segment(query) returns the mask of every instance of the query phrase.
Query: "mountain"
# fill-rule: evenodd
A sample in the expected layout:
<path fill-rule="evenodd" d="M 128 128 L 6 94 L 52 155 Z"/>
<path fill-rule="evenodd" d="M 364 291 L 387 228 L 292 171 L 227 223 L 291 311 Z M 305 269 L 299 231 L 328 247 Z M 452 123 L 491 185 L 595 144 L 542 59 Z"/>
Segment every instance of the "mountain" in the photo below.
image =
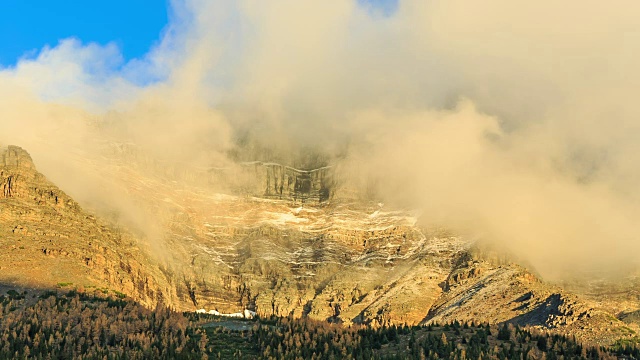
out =
<path fill-rule="evenodd" d="M 531 271 L 504 256 L 443 230 L 420 227 L 413 213 L 373 202 L 336 196 L 337 180 L 332 177 L 330 167 L 299 169 L 272 163 L 243 163 L 231 170 L 210 169 L 182 171 L 130 159 L 115 158 L 108 166 L 94 166 L 95 173 L 110 177 L 131 210 L 143 212 L 152 223 L 146 228 L 108 216 L 96 209 L 86 210 L 38 172 L 28 152 L 13 145 L 0 152 L 0 248 L 0 283 L 5 291 L 10 288 L 57 289 L 122 293 L 150 308 L 159 303 L 187 312 L 243 313 L 283 317 L 288 315 L 345 324 L 388 325 L 443 323 L 454 320 L 527 325 L 574 336 L 580 341 L 596 344 L 610 344 L 620 339 L 637 338 L 640 299 L 603 290 L 604 295 L 588 297 L 585 285 L 572 290 L 544 282 Z M 236 188 L 224 192 L 210 184 L 226 176 L 235 179 Z M 165 172 L 162 176 L 148 167 L 161 167 Z"/>
<path fill-rule="evenodd" d="M 0 252 L 0 283 L 7 287 L 48 288 L 75 286 L 127 293 L 143 304 L 151 306 L 172 293 L 157 265 L 148 261 L 147 256 L 132 236 L 84 211 L 76 202 L 37 171 L 29 154 L 19 147 L 10 146 L 0 152 L 0 186 L 3 190 L 0 202 L 0 246 L 7 251 Z"/>

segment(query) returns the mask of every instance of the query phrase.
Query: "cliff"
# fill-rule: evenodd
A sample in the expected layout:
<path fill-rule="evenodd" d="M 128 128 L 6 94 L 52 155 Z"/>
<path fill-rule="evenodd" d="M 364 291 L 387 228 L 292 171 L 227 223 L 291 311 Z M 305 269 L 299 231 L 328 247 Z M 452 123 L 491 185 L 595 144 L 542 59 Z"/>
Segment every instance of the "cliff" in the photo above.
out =
<path fill-rule="evenodd" d="M 634 316 L 624 316 L 624 323 L 595 303 L 543 282 L 525 268 L 507 260 L 483 255 L 464 239 L 437 229 L 425 229 L 416 225 L 416 218 L 409 212 L 368 203 L 332 199 L 332 168 L 302 171 L 275 164 L 252 163 L 241 170 L 249 175 L 247 191 L 238 195 L 221 194 L 201 182 L 171 181 L 115 160 L 112 168 L 96 167 L 112 178 L 119 195 L 139 205 L 155 223 L 158 243 L 153 244 L 122 225 L 107 222 L 85 210 L 37 171 L 29 154 L 16 146 L 0 151 L 0 249 L 0 285 L 39 288 L 78 288 L 88 291 L 121 292 L 150 307 L 162 302 L 182 311 L 212 310 L 222 313 L 255 312 L 261 316 L 302 316 L 334 322 L 366 324 L 371 326 L 413 324 L 459 319 L 493 323 L 510 322 L 576 335 L 580 340 L 603 344 L 635 336 Z M 637 303 L 627 302 L 624 315 L 638 311 Z M 182 181 L 195 173 L 186 168 Z M 329 201 L 320 195 L 327 190 Z"/>
<path fill-rule="evenodd" d="M 19 147 L 11 146 L 0 151 L 0 186 L 3 190 L 0 199 L 0 249 L 0 284 L 47 289 L 58 287 L 62 284 L 127 293 L 142 303 L 151 306 L 171 292 L 167 287 L 161 288 L 161 284 L 166 282 L 161 273 L 141 253 L 131 236 L 85 212 L 77 203 L 38 172 L 29 154 Z"/>

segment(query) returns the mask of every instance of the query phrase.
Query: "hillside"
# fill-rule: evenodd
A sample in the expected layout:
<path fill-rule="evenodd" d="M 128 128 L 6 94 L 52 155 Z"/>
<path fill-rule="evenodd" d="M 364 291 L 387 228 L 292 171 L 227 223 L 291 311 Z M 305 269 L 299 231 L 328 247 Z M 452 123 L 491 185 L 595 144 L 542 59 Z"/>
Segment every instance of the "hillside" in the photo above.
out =
<path fill-rule="evenodd" d="M 126 293 L 145 305 L 152 306 L 165 297 L 170 297 L 171 289 L 167 287 L 165 278 L 157 266 L 148 261 L 147 255 L 132 236 L 84 211 L 77 203 L 38 172 L 28 153 L 19 147 L 10 146 L 0 153 L 0 186 L 3 190 L 0 206 L 0 246 L 7 251 L 0 252 L 0 283 L 7 287 L 50 289 L 58 287 L 86 287 Z"/>
<path fill-rule="evenodd" d="M 309 172 L 288 170 L 275 174 L 275 165 L 254 165 L 241 171 L 246 181 L 243 190 L 222 192 L 208 183 L 223 175 L 204 172 L 209 178 L 192 173 L 157 176 L 130 162 L 115 159 L 110 167 L 96 167 L 95 172 L 110 177 L 123 196 L 154 220 L 152 234 L 84 209 L 38 172 L 27 152 L 12 145 L 0 154 L 0 186 L 3 190 L 0 202 L 0 246 L 8 251 L 0 252 L 0 282 L 5 289 L 78 289 L 91 292 L 123 293 L 149 308 L 161 303 L 181 311 L 231 313 L 251 311 L 262 317 L 301 317 L 345 325 L 358 324 L 375 327 L 468 321 L 496 324 L 505 322 L 555 331 L 591 344 L 611 344 L 620 339 L 634 340 L 637 336 L 639 299 L 632 299 L 623 304 L 612 298 L 606 305 L 575 291 L 571 292 L 542 281 L 528 269 L 443 230 L 419 227 L 412 212 L 326 193 L 325 184 L 331 184 L 329 175 L 297 189 L 285 176 L 310 178 Z M 281 193 L 254 191 L 277 181 L 290 189 Z M 296 192 L 307 188 L 310 194 L 325 194 L 322 202 L 319 196 L 298 197 Z M 622 312 L 614 311 L 611 302 L 626 310 Z"/>
<path fill-rule="evenodd" d="M 361 326 L 346 326 L 308 319 L 278 318 L 246 320 L 229 320 L 213 316 L 177 313 L 161 306 L 150 310 L 130 300 L 123 300 L 108 296 L 93 296 L 73 291 L 66 293 L 47 292 L 36 297 L 30 292 L 19 293 L 12 291 L 6 296 L 0 296 L 0 359 L 33 358 L 120 359 L 126 358 L 145 359 L 294 359 L 302 358 L 319 359 L 517 359 L 637 359 L 640 355 L 640 349 L 621 344 L 610 347 L 592 347 L 578 343 L 572 338 L 511 325 L 493 326 L 482 324 L 455 322 L 425 326 L 392 326 L 373 329 Z"/>

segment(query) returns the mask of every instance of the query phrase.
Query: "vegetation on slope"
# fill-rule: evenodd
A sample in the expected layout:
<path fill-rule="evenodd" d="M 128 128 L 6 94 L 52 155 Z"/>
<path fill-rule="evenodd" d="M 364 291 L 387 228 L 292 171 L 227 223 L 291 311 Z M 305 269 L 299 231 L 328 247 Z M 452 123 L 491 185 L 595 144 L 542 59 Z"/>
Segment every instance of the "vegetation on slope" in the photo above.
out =
<path fill-rule="evenodd" d="M 505 324 L 500 326 L 456 322 L 442 325 L 389 327 L 375 329 L 358 326 L 347 327 L 308 319 L 276 318 L 256 320 L 229 319 L 200 314 L 178 313 L 162 307 L 150 310 L 132 301 L 112 296 L 98 297 L 72 291 L 64 295 L 49 292 L 38 295 L 9 291 L 6 296 L 0 296 L 0 359 L 68 359 L 342 359 L 619 359 L 640 359 L 640 349 L 632 342 L 620 343 L 611 348 L 598 348 L 583 346 L 570 337 Z"/>

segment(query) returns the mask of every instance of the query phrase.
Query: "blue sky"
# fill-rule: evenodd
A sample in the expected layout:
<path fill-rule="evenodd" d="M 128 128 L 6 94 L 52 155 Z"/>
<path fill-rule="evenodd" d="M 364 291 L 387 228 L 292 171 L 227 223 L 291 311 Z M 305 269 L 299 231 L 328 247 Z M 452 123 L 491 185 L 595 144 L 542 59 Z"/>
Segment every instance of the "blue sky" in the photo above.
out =
<path fill-rule="evenodd" d="M 385 16 L 389 16 L 393 14 L 397 9 L 399 5 L 399 0 L 357 0 L 360 5 L 370 6 L 372 10 L 377 11 L 381 11 Z"/>
<path fill-rule="evenodd" d="M 114 41 L 120 48 L 126 60 L 137 57 L 146 53 L 152 44 L 157 41 L 168 20 L 167 11 L 167 0 L 91 0 L 87 1 L 69 0 L 0 0 L 0 66 L 11 66 L 22 56 L 31 54 L 35 55 L 44 45 L 55 46 L 61 38 L 76 37 L 84 43 L 95 42 L 102 44 Z"/>
<path fill-rule="evenodd" d="M 144 55 L 154 43 L 158 41 L 163 28 L 168 24 L 168 0 L 90 0 L 86 1 L 72 0 L 0 0 L 0 68 L 14 65 L 21 56 L 36 56 L 38 51 L 47 45 L 51 47 L 56 46 L 61 39 L 72 37 L 78 38 L 84 43 L 95 42 L 101 44 L 115 42 L 121 50 L 125 61 Z M 388 17 L 396 10 L 399 0 L 357 0 L 361 6 L 370 6 L 373 12 L 381 12 Z"/>

